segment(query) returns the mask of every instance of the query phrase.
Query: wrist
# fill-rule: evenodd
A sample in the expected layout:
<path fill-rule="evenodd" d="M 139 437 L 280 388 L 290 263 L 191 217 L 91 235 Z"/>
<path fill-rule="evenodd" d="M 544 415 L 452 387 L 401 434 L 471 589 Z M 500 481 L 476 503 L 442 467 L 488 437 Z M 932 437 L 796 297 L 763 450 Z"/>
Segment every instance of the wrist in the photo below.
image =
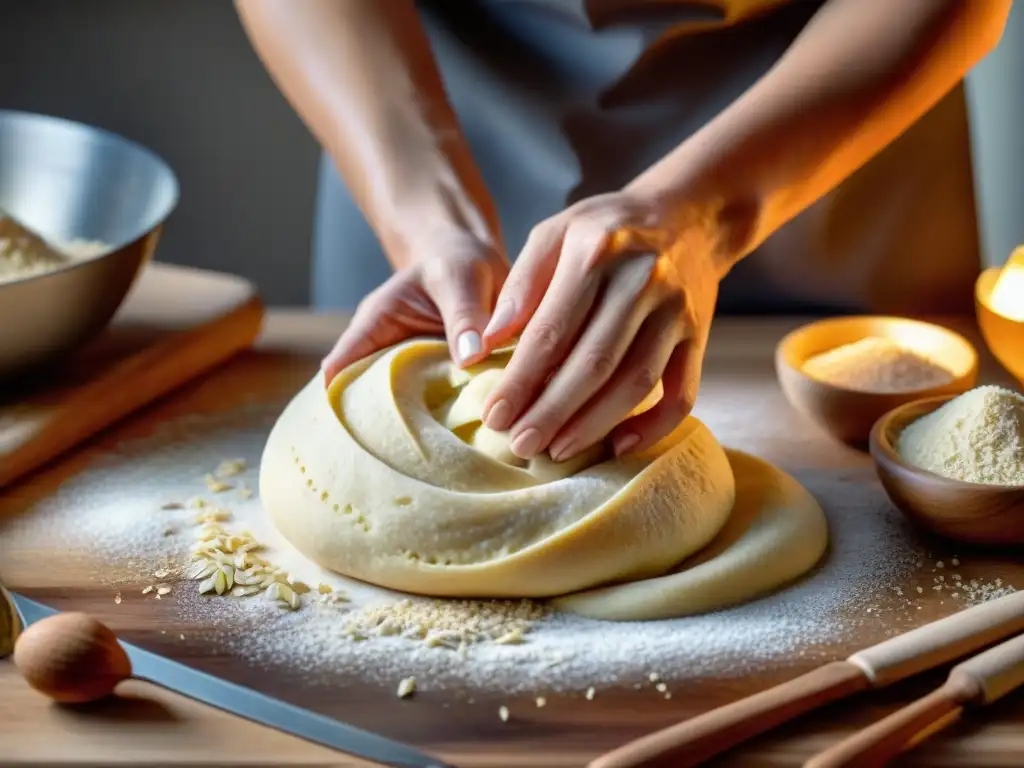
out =
<path fill-rule="evenodd" d="M 449 255 L 475 253 L 504 262 L 505 256 L 499 232 L 491 224 L 488 216 L 471 198 L 449 188 L 434 187 L 417 194 L 410 194 L 395 202 L 386 218 L 386 224 L 377 230 L 387 257 L 396 269 L 403 269 L 421 263 L 425 260 Z"/>
<path fill-rule="evenodd" d="M 443 254 L 444 249 L 458 247 L 460 251 L 470 247 L 483 251 L 491 251 L 504 257 L 496 211 L 475 169 L 457 168 L 445 158 L 434 155 L 432 168 L 427 168 L 421 163 L 403 164 L 416 171 L 405 175 L 393 185 L 394 192 L 376 209 L 374 225 L 389 260 L 397 269 L 411 266 L 425 259 Z"/>
<path fill-rule="evenodd" d="M 758 228 L 761 211 L 760 201 L 754 198 L 733 193 L 727 188 L 717 183 L 709 176 L 692 174 L 667 167 L 655 166 L 632 182 L 625 190 L 646 199 L 675 234 L 680 250 L 692 255 L 695 251 L 707 254 L 719 275 L 723 276 L 756 246 Z"/>

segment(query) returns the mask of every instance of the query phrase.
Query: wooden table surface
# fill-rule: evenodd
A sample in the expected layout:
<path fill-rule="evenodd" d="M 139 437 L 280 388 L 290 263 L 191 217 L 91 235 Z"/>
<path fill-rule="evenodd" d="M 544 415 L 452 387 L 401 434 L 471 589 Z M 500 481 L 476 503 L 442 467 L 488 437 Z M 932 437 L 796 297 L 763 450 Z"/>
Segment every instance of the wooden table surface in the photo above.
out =
<path fill-rule="evenodd" d="M 581 766 L 590 758 L 639 735 L 787 679 L 821 663 L 821 658 L 792 660 L 741 679 L 701 679 L 674 684 L 671 702 L 623 688 L 587 701 L 578 696 L 550 697 L 544 710 L 506 697 L 477 696 L 473 704 L 452 692 L 432 692 L 401 702 L 392 692 L 360 684 L 336 691 L 306 691 L 289 682 L 288 675 L 254 669 L 223 651 L 201 626 L 185 625 L 157 601 L 113 603 L 108 590 L 98 589 L 86 576 L 55 565 L 59 554 L 41 550 L 0 559 L 0 582 L 57 608 L 87 610 L 109 624 L 122 638 L 185 663 L 357 725 L 415 744 L 459 766 Z M 117 699 L 73 710 L 50 705 L 21 682 L 9 661 L 0 661 L 0 766 L 95 765 L 255 766 L 260 765 L 358 765 L 349 758 L 231 717 L 140 682 L 126 683 Z M 818 498 L 827 509 L 832 502 L 826 484 L 835 478 L 848 495 L 851 481 L 877 495 L 877 482 L 868 457 L 832 441 L 792 411 L 776 385 L 772 360 L 775 343 L 797 322 L 782 319 L 716 320 L 698 412 L 723 442 L 760 456 L 803 478 L 815 472 L 827 489 Z M 342 326 L 342 319 L 279 311 L 271 313 L 258 346 L 95 440 L 0 498 L 0 518 L 83 469 L 91 454 L 187 413 L 220 411 L 243 402 L 286 402 L 310 376 Z M 838 704 L 737 749 L 715 764 L 735 766 L 796 766 L 831 743 L 925 691 L 943 678 L 940 671 L 879 692 Z M 972 716 L 902 759 L 900 765 L 987 767 L 1024 765 L 1024 697 L 1021 693 Z M 982 573 L 1024 586 L 1024 563 L 1012 553 L 971 552 L 964 546 L 929 540 L 935 558 L 958 552 Z M 838 659 L 884 638 L 883 626 L 854 631 L 824 655 Z M 950 612 L 935 596 L 924 594 L 920 622 Z M 1010 382 L 984 352 L 983 381 Z M 504 724 L 493 713 L 503 703 L 519 714 Z"/>

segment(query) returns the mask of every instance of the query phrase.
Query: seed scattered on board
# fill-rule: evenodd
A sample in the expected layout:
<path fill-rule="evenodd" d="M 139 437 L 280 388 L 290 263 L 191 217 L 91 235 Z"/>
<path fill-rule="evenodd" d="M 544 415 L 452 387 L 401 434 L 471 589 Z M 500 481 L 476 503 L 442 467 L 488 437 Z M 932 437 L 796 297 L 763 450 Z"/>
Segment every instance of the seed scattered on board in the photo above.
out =
<path fill-rule="evenodd" d="M 416 689 L 416 685 L 415 678 L 409 677 L 400 681 L 397 691 L 397 696 L 403 699 L 412 696 Z"/>

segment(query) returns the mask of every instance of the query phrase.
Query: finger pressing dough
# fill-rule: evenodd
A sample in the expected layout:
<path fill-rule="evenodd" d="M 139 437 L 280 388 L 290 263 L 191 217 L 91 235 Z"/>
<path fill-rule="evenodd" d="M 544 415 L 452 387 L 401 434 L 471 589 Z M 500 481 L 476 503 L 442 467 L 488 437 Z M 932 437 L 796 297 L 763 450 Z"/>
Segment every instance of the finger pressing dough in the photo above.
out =
<path fill-rule="evenodd" d="M 339 573 L 396 590 L 443 597 L 558 597 L 561 608 L 601 618 L 636 619 L 683 615 L 744 599 L 788 580 L 811 568 L 825 547 L 825 521 L 818 506 L 795 481 L 760 461 L 736 453 L 731 459 L 702 422 L 689 416 L 673 433 L 645 452 L 615 460 L 600 447 L 568 462 L 557 463 L 544 455 L 525 462 L 511 453 L 508 436 L 482 425 L 482 405 L 501 375 L 510 352 L 505 351 L 464 372 L 452 364 L 444 341 L 410 340 L 348 367 L 326 389 L 320 376 L 309 383 L 286 408 L 270 434 L 262 460 L 259 490 L 272 521 L 289 541 L 314 562 Z M 656 403 L 656 392 L 638 410 Z"/>

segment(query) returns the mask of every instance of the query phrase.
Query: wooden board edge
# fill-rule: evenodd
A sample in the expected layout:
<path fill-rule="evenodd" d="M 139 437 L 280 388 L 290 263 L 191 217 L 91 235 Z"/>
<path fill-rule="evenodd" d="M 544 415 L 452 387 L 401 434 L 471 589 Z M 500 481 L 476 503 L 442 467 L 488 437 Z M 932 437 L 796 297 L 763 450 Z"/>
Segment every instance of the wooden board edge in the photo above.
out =
<path fill-rule="evenodd" d="M 9 457 L 0 471 L 0 490 L 52 460 L 60 458 L 66 451 L 114 424 L 252 346 L 261 332 L 265 313 L 263 301 L 255 295 L 230 313 L 201 328 L 176 333 L 118 365 L 106 377 L 85 387 L 79 394 L 80 406 L 56 423 L 51 425 Z M 129 377 L 149 383 L 119 394 L 115 408 L 109 394 L 109 380 Z M 188 353 L 178 356 L 174 351 L 187 348 Z"/>

